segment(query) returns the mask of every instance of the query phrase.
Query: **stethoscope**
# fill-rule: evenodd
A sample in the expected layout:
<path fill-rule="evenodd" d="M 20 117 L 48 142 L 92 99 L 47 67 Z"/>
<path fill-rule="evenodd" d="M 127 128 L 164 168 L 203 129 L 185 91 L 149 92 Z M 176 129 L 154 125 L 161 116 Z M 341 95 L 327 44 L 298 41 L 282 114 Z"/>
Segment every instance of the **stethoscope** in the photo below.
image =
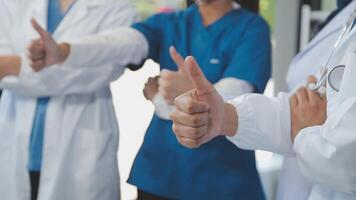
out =
<path fill-rule="evenodd" d="M 354 25 L 354 22 L 356 18 L 356 9 L 351 15 L 348 20 L 342 32 L 335 43 L 331 52 L 326 62 L 326 63 L 321 71 L 320 77 L 317 83 L 315 84 L 313 83 L 308 85 L 308 86 L 311 90 L 316 91 L 321 94 L 325 94 L 326 90 L 326 88 L 327 82 L 333 90 L 339 93 L 342 78 L 345 70 L 345 65 L 341 65 L 331 68 L 332 69 L 328 71 L 330 63 L 340 45 L 342 40 L 343 40 L 347 33 L 349 33 L 352 29 Z"/>

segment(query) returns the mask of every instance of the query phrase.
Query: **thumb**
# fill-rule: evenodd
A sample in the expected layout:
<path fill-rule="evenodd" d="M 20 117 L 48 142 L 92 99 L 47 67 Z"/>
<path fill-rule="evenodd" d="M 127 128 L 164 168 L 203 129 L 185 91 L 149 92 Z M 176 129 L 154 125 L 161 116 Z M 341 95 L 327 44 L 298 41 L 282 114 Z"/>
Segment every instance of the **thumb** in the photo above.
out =
<path fill-rule="evenodd" d="M 175 47 L 171 46 L 169 49 L 170 55 L 173 60 L 177 66 L 178 67 L 178 71 L 181 72 L 186 73 L 185 66 L 185 61 L 183 57 L 176 51 Z"/>
<path fill-rule="evenodd" d="M 195 87 L 197 91 L 198 95 L 205 95 L 209 94 L 214 91 L 214 87 L 213 86 L 206 78 L 198 64 L 194 58 L 195 57 L 189 56 L 188 56 L 185 61 L 186 70 Z"/>
<path fill-rule="evenodd" d="M 31 23 L 33 27 L 40 36 L 42 40 L 46 41 L 47 40 L 51 38 L 50 34 L 45 30 L 41 27 L 35 19 L 31 19 Z"/>

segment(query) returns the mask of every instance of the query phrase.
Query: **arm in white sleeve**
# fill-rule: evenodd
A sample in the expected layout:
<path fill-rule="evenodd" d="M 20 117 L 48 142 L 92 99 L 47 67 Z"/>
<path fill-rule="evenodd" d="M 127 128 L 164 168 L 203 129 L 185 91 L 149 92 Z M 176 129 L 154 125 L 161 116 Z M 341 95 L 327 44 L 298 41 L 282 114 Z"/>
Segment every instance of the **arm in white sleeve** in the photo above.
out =
<path fill-rule="evenodd" d="M 107 31 L 97 35 L 81 38 L 83 39 L 68 41 L 71 46 L 70 54 L 66 61 L 63 64 L 63 66 L 73 68 L 84 68 L 97 67 L 108 63 L 117 65 L 140 64 L 143 60 L 147 58 L 149 49 L 147 40 L 142 33 L 130 27 L 122 27 Z"/>
<path fill-rule="evenodd" d="M 97 35 L 91 36 L 78 40 L 79 46 L 74 45 L 71 51 L 71 55 L 67 61 L 60 65 L 51 66 L 38 73 L 34 73 L 30 67 L 26 57 L 22 55 L 21 71 L 19 77 L 6 77 L 0 81 L 0 88 L 9 89 L 23 95 L 39 97 L 44 96 L 53 96 L 73 94 L 82 94 L 91 93 L 110 84 L 110 82 L 116 80 L 124 71 L 124 67 L 128 64 L 139 64 L 143 59 L 147 57 L 148 51 L 148 43 L 141 33 L 129 27 L 121 27 L 110 31 L 107 31 Z M 132 22 L 134 17 L 126 18 L 127 22 L 117 22 L 112 26 L 126 26 L 129 20 Z M 81 67 L 86 64 L 88 67 Z"/>
<path fill-rule="evenodd" d="M 238 130 L 234 137 L 226 137 L 232 142 L 240 148 L 251 150 L 265 150 L 287 155 L 294 155 L 291 137 L 291 119 L 290 112 L 289 95 L 281 92 L 278 97 L 272 98 L 259 94 L 249 94 L 241 96 L 229 102 L 231 104 L 236 108 L 238 115 Z"/>
<path fill-rule="evenodd" d="M 124 66 L 104 65 L 99 68 L 88 68 L 76 69 L 64 68 L 60 66 L 52 66 L 38 73 L 34 73 L 29 67 L 22 67 L 19 76 L 10 76 L 3 78 L 0 82 L 0 88 L 10 89 L 16 93 L 27 96 L 38 97 L 57 96 L 73 94 L 85 94 L 92 93 L 108 85 L 119 77 L 124 71 Z M 24 57 L 21 61 L 27 61 Z M 24 62 L 22 65 L 26 65 Z"/>
<path fill-rule="evenodd" d="M 214 85 L 215 88 L 224 99 L 226 101 L 231 99 L 235 97 L 246 93 L 250 93 L 254 91 L 254 87 L 249 83 L 246 81 L 234 78 L 224 78 Z M 162 96 L 158 92 L 152 101 L 155 107 L 155 114 L 161 118 L 161 119 L 170 120 L 169 115 L 173 110 L 173 106 L 168 105 L 167 103 Z"/>
<path fill-rule="evenodd" d="M 295 139 L 294 148 L 296 152 L 300 169 L 303 174 L 313 182 L 329 187 L 342 192 L 356 193 L 356 162 L 355 158 L 356 146 L 356 122 L 356 98 L 353 98 L 343 103 L 343 104 L 333 115 L 329 117 L 325 124 L 321 126 L 307 128 L 302 130 Z"/>
<path fill-rule="evenodd" d="M 74 94 L 83 94 L 93 92 L 115 80 L 122 74 L 126 65 L 130 63 L 138 64 L 146 57 L 148 50 L 148 45 L 146 40 L 139 35 L 140 34 L 129 34 L 122 37 L 118 36 L 116 41 L 117 41 L 118 50 L 121 46 L 122 48 L 119 53 L 117 52 L 112 52 L 105 57 L 109 60 L 104 59 L 100 60 L 101 53 L 98 52 L 99 55 L 95 56 L 97 50 L 73 49 L 75 53 L 71 55 L 71 59 L 61 65 L 57 65 L 51 66 L 41 72 L 35 73 L 32 71 L 25 56 L 22 56 L 21 74 L 17 77 L 6 77 L 0 81 L 0 87 L 13 90 L 18 93 L 29 96 L 50 96 Z M 83 62 L 89 65 L 90 61 L 93 67 L 73 67 L 67 65 L 81 65 L 80 62 Z M 81 57 L 74 58 L 77 52 Z M 118 38 L 123 39 L 123 44 L 120 43 Z M 132 29 L 128 28 L 119 28 L 125 30 Z M 123 59 L 116 59 L 121 57 L 122 55 Z M 97 47 L 91 46 L 90 48 L 95 48 Z M 96 62 L 96 57 L 99 60 Z M 127 38 L 129 42 L 125 41 Z"/>

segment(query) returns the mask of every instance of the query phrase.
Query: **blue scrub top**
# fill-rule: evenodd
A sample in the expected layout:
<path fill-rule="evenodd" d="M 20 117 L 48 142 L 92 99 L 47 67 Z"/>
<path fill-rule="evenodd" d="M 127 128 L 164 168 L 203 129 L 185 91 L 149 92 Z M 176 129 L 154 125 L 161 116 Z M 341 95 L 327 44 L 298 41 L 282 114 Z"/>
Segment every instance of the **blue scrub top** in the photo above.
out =
<path fill-rule="evenodd" d="M 29 149 L 29 153 L 28 170 L 32 172 L 38 172 L 41 170 L 42 160 L 43 148 L 44 136 L 45 122 L 48 103 L 51 98 L 38 98 L 37 103 L 33 124 L 30 141 Z M 49 0 L 48 5 L 47 31 L 52 34 L 53 34 L 60 23 L 64 17 L 66 13 L 63 13 L 60 7 L 59 0 Z"/>
<path fill-rule="evenodd" d="M 228 199 L 256 200 L 265 199 L 256 168 L 254 152 L 239 149 L 224 137 L 218 137 L 197 149 L 186 149 L 178 143 L 172 131 L 172 122 L 164 120 L 154 116 L 146 134 L 142 145 L 135 160 L 128 182 L 147 192 L 172 199 L 197 200 L 197 199 L 212 200 Z M 134 24 L 133 27 L 144 34 L 149 43 L 149 57 L 160 64 L 161 69 L 178 70 L 169 54 L 169 48 L 172 44 L 183 56 L 194 55 L 208 79 L 215 84 L 222 78 L 231 77 L 245 80 L 255 86 L 256 92 L 262 92 L 271 74 L 271 57 L 270 34 L 268 26 L 261 17 L 244 9 L 232 10 L 212 25 L 204 27 L 198 7 L 194 5 L 183 11 L 167 14 L 157 14 L 140 23 Z"/>

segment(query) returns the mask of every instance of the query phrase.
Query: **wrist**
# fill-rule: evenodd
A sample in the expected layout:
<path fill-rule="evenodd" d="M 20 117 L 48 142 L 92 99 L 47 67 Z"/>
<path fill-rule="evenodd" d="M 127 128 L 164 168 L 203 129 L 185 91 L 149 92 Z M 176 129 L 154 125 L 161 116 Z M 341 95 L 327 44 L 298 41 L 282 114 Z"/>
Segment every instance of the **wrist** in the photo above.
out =
<path fill-rule="evenodd" d="M 231 137 L 235 136 L 238 128 L 238 117 L 236 108 L 232 105 L 228 103 L 225 103 L 224 106 L 224 113 L 223 122 L 222 133 L 224 136 L 228 136 Z"/>
<path fill-rule="evenodd" d="M 63 43 L 59 44 L 59 63 L 64 63 L 67 59 L 70 53 L 71 46 L 67 43 Z"/>
<path fill-rule="evenodd" d="M 301 129 L 300 129 L 296 127 L 292 127 L 291 130 L 291 134 L 292 144 L 294 144 L 295 139 L 298 134 L 299 133 Z"/>

